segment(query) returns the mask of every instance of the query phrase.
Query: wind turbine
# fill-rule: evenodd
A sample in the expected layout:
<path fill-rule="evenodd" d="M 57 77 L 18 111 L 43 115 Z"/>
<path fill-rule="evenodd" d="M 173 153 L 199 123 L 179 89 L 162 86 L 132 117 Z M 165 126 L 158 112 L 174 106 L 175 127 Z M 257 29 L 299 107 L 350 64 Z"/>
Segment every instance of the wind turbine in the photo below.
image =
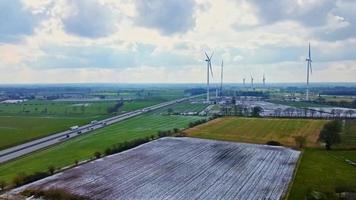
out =
<path fill-rule="evenodd" d="M 211 63 L 211 59 L 213 55 L 213 52 L 210 57 L 209 57 L 207 53 L 205 51 L 206 59 L 205 61 L 207 62 L 207 103 L 210 103 L 210 79 L 209 81 L 210 77 L 210 72 L 212 77 L 213 77 L 213 73 Z"/>
<path fill-rule="evenodd" d="M 223 68 L 224 64 L 222 59 L 221 68 L 221 77 L 220 92 L 220 96 L 222 96 L 223 92 Z"/>
<path fill-rule="evenodd" d="M 265 87 L 265 83 L 266 79 L 265 77 L 265 73 L 263 73 L 263 87 Z"/>
<path fill-rule="evenodd" d="M 252 75 L 250 75 L 251 77 L 251 86 L 253 90 L 254 88 L 254 77 L 253 79 Z"/>
<path fill-rule="evenodd" d="M 243 78 L 243 86 L 245 89 L 245 84 L 246 80 L 247 79 Z"/>
<path fill-rule="evenodd" d="M 306 101 L 309 101 L 309 78 L 312 73 L 312 67 L 311 62 L 312 64 L 311 54 L 310 41 L 309 43 L 309 49 L 308 58 L 306 58 L 307 64 L 307 84 L 306 97 Z"/>

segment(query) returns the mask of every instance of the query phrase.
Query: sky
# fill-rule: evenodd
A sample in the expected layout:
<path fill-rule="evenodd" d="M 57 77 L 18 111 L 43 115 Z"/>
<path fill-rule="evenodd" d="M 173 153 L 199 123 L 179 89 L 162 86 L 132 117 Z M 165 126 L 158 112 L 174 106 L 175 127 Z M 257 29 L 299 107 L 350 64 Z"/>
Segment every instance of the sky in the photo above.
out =
<path fill-rule="evenodd" d="M 210 54 L 214 52 L 212 59 L 213 71 L 213 82 L 220 82 L 220 64 L 224 60 L 224 82 L 240 83 L 244 77 L 248 80 L 253 76 L 256 83 L 261 82 L 264 73 L 268 82 L 306 82 L 306 57 L 308 53 L 308 43 L 311 43 L 313 66 L 311 82 L 356 82 L 356 1 L 351 0 L 197 0 L 0 0 L 0 83 L 158 83 L 202 83 L 206 81 L 206 65 L 204 52 Z"/>

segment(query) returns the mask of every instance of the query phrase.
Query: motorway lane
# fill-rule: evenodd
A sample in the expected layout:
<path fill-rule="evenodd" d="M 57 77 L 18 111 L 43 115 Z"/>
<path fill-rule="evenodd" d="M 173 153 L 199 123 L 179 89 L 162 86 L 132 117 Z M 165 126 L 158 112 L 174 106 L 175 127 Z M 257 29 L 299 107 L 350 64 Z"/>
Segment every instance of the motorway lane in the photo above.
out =
<path fill-rule="evenodd" d="M 151 106 L 138 110 L 112 117 L 93 123 L 82 126 L 74 130 L 68 130 L 29 142 L 0 151 L 0 164 L 16 158 L 27 154 L 50 146 L 73 138 L 92 131 L 105 127 L 110 125 L 124 120 L 130 118 L 155 110 L 171 105 L 185 101 L 199 96 L 194 96 L 172 101 L 166 102 L 159 104 Z"/>

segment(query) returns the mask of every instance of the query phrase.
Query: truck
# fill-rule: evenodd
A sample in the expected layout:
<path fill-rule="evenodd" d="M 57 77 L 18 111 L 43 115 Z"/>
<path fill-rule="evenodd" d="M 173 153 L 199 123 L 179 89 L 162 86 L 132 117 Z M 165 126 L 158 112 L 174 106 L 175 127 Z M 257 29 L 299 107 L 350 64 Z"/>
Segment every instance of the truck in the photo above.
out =
<path fill-rule="evenodd" d="M 75 130 L 79 128 L 79 126 L 77 125 L 70 127 L 70 130 Z"/>

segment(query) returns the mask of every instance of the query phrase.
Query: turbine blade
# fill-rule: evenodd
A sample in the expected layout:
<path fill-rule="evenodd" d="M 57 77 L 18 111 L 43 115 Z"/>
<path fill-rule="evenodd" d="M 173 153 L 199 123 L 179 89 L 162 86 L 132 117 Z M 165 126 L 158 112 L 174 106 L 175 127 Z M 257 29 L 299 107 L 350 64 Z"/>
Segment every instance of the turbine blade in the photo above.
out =
<path fill-rule="evenodd" d="M 311 61 L 311 52 L 310 41 L 309 44 L 309 58 Z"/>
<path fill-rule="evenodd" d="M 210 57 L 210 59 L 213 57 L 214 53 L 213 51 Z"/>
<path fill-rule="evenodd" d="M 205 54 L 208 60 L 210 60 L 210 59 L 207 53 L 205 51 Z"/>

